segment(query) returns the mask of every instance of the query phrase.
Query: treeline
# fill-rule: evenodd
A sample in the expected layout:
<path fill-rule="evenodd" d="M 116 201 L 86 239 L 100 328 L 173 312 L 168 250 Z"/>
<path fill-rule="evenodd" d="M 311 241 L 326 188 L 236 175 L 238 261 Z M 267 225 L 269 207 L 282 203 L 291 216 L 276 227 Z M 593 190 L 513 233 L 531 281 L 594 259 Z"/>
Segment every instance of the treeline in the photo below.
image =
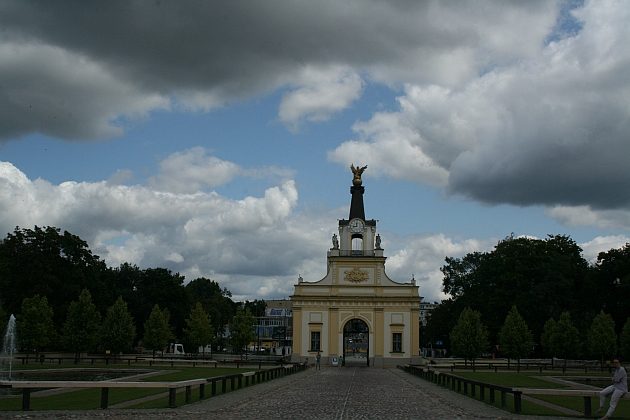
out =
<path fill-rule="evenodd" d="M 199 324 L 199 317 L 207 319 L 211 333 L 211 340 L 202 344 L 228 345 L 224 333 L 227 325 L 243 321 L 236 316 L 264 316 L 265 302 L 260 300 L 242 303 L 233 301 L 230 291 L 208 278 L 197 278 L 184 285 L 184 277 L 165 268 L 142 269 L 127 263 L 111 269 L 89 249 L 88 244 L 77 236 L 54 227 L 35 227 L 31 229 L 17 227 L 0 242 L 0 320 L 7 321 L 9 314 L 15 314 L 22 337 L 18 339 L 25 351 L 38 350 L 75 350 L 78 344 L 69 337 L 68 323 L 74 317 L 87 323 L 90 318 L 99 328 L 88 327 L 93 332 L 85 351 L 102 350 L 113 345 L 112 337 L 106 335 L 108 329 L 118 328 L 124 321 L 126 312 L 133 328 L 121 351 L 126 351 L 139 344 L 145 337 L 145 326 L 156 309 L 169 328 L 165 334 L 169 340 L 186 341 L 189 345 L 203 345 L 192 338 L 191 325 Z M 28 320 L 30 332 L 23 326 Z M 77 307 L 81 307 L 80 316 L 76 315 Z M 46 337 L 35 344 L 38 336 Z M 94 315 L 87 316 L 93 308 Z"/>
<path fill-rule="evenodd" d="M 432 312 L 423 338 L 427 346 L 440 342 L 446 348 L 463 354 L 460 343 L 461 331 L 471 331 L 471 314 L 477 314 L 480 332 L 479 353 L 502 353 L 501 343 L 506 342 L 502 333 L 506 322 L 517 315 L 531 336 L 526 337 L 527 356 L 586 357 L 611 357 L 623 350 L 630 359 L 630 343 L 626 343 L 630 330 L 630 245 L 600 253 L 595 264 L 589 264 L 582 256 L 582 250 L 570 237 L 561 235 L 549 236 L 545 239 L 517 238 L 511 236 L 499 242 L 492 251 L 470 253 L 461 258 L 447 257 L 445 265 L 441 269 L 443 275 L 443 291 L 450 296 Z M 465 317 L 468 327 L 455 328 Z"/>

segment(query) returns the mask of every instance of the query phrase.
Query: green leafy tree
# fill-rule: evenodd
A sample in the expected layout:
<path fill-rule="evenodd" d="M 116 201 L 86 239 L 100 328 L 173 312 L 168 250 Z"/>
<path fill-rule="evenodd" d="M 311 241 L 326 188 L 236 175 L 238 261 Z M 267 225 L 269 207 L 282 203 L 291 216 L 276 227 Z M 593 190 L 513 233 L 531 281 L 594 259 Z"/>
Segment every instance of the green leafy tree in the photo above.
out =
<path fill-rule="evenodd" d="M 571 319 L 569 312 L 563 312 L 555 323 L 550 324 L 552 327 L 548 337 L 545 339 L 549 341 L 546 345 L 550 346 L 553 356 L 564 359 L 564 366 L 566 369 L 567 359 L 573 357 L 579 352 L 580 340 L 580 335 L 578 330 L 574 325 Z"/>
<path fill-rule="evenodd" d="M 77 301 L 71 302 L 69 307 L 67 317 L 63 329 L 63 340 L 66 348 L 74 352 L 76 361 L 78 361 L 81 352 L 94 350 L 98 343 L 101 324 L 101 316 L 92 300 L 90 292 L 85 288 L 79 296 Z"/>
<path fill-rule="evenodd" d="M 515 306 L 513 306 L 506 318 L 499 335 L 501 350 L 508 358 L 517 358 L 518 370 L 520 370 L 520 359 L 527 356 L 531 352 L 533 344 L 532 334 L 526 322 L 520 314 Z"/>
<path fill-rule="evenodd" d="M 157 350 L 163 350 L 168 345 L 169 341 L 173 339 L 173 335 L 169 320 L 170 316 L 167 310 L 162 311 L 157 303 L 153 308 L 147 320 L 144 325 L 144 330 L 143 343 L 144 347 L 152 350 L 154 358 Z"/>
<path fill-rule="evenodd" d="M 4 306 L 8 313 L 19 314 L 19 306 L 23 299 L 35 295 L 46 296 L 49 304 L 53 309 L 53 318 L 56 328 L 61 329 L 72 297 L 77 296 L 85 288 L 92 290 L 100 287 L 107 269 L 106 264 L 91 252 L 87 243 L 77 236 L 54 227 L 40 227 L 36 226 L 32 229 L 23 229 L 16 227 L 13 233 L 9 233 L 5 239 L 0 242 L 0 295 Z"/>
<path fill-rule="evenodd" d="M 241 353 L 247 344 L 248 344 L 255 339 L 254 330 L 254 318 L 249 311 L 240 307 L 237 311 L 230 324 L 231 342 L 232 340 L 233 349 Z"/>
<path fill-rule="evenodd" d="M 630 316 L 626 321 L 619 336 L 620 348 L 621 355 L 627 360 L 630 359 Z"/>
<path fill-rule="evenodd" d="M 478 308 L 488 329 L 492 344 L 498 342 L 498 334 L 511 307 L 516 305 L 537 338 L 540 334 L 542 326 L 547 319 L 558 316 L 562 311 L 571 310 L 590 322 L 594 314 L 585 310 L 589 307 L 588 264 L 582 256 L 580 247 L 568 236 L 557 235 L 542 239 L 521 238 L 510 236 L 499 242 L 491 252 L 468 254 L 462 258 L 446 258 L 446 265 L 441 268 L 444 275 L 442 289 L 454 299 L 451 315 L 455 319 L 464 307 Z"/>
<path fill-rule="evenodd" d="M 626 243 L 625 246 L 618 249 L 612 249 L 607 252 L 603 252 L 599 254 L 594 269 L 594 273 L 596 280 L 597 289 L 592 291 L 587 302 L 597 305 L 611 315 L 616 325 L 621 326 L 626 321 L 630 299 L 630 243 Z"/>
<path fill-rule="evenodd" d="M 111 351 L 115 354 L 122 352 L 129 351 L 132 347 L 136 332 L 133 319 L 127 308 L 127 305 L 120 296 L 113 305 L 108 310 L 102 326 L 101 338 L 103 347 L 107 350 Z"/>
<path fill-rule="evenodd" d="M 217 344 L 223 345 L 222 340 L 225 329 L 235 315 L 237 304 L 231 300 L 231 292 L 225 288 L 221 288 L 219 284 L 215 281 L 202 277 L 191 281 L 185 287 L 190 302 L 200 302 L 210 318 L 215 335 L 214 339 Z"/>
<path fill-rule="evenodd" d="M 32 351 L 36 353 L 43 350 L 54 340 L 56 333 L 53 321 L 53 310 L 45 296 L 36 295 L 30 298 L 25 298 L 22 302 L 20 315 L 16 320 L 16 329 L 20 347 L 28 353 Z"/>
<path fill-rule="evenodd" d="M 472 361 L 474 369 L 475 360 L 488 346 L 488 335 L 486 327 L 482 323 L 480 313 L 469 308 L 465 308 L 462 312 L 457 322 L 450 335 L 450 340 L 453 354 Z"/>
<path fill-rule="evenodd" d="M 545 323 L 541 335 L 541 346 L 542 344 L 544 354 L 549 357 L 553 357 L 555 356 L 554 352 L 553 339 L 556 327 L 556 322 L 553 318 L 549 318 Z"/>
<path fill-rule="evenodd" d="M 255 317 L 261 317 L 265 316 L 266 304 L 265 300 L 260 300 L 256 299 L 252 301 L 246 301 L 244 305 L 245 309 L 249 310 L 250 313 Z"/>
<path fill-rule="evenodd" d="M 133 316 L 140 324 L 140 337 L 143 333 L 144 322 L 148 318 L 155 304 L 159 305 L 163 309 L 167 309 L 170 315 L 170 321 L 176 336 L 181 336 L 185 322 L 185 318 L 189 314 L 191 307 L 186 290 L 183 285 L 184 277 L 167 269 L 161 268 L 152 268 L 140 270 L 136 267 L 127 265 L 125 268 L 126 274 L 132 278 L 134 282 L 129 302 L 129 306 Z"/>
<path fill-rule="evenodd" d="M 615 331 L 615 324 L 613 318 L 602 311 L 594 318 L 588 333 L 588 344 L 590 352 L 599 358 L 603 368 L 604 360 L 614 356 L 616 351 L 617 337 Z"/>
<path fill-rule="evenodd" d="M 197 302 L 192 310 L 188 319 L 186 319 L 186 326 L 184 329 L 184 334 L 186 345 L 193 349 L 193 353 L 200 347 L 202 347 L 202 353 L 205 353 L 205 347 L 207 344 L 211 344 L 214 334 L 210 320 L 201 303 Z"/>

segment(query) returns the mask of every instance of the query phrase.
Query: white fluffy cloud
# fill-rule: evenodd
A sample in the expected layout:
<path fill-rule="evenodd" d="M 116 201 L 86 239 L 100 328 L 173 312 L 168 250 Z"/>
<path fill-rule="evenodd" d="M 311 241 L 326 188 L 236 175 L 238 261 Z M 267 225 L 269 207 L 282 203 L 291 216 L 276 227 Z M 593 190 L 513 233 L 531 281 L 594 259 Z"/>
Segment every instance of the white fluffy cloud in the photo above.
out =
<path fill-rule="evenodd" d="M 152 187 L 160 190 L 181 193 L 193 193 L 197 191 L 222 185 L 230 181 L 240 170 L 238 165 L 218 158 L 214 156 L 208 156 L 205 149 L 196 147 L 185 151 L 175 153 L 169 156 L 160 163 L 160 174 L 149 181 Z"/>
<path fill-rule="evenodd" d="M 18 169 L 8 162 L 0 162 L 0 230 L 9 232 L 16 226 L 50 225 L 71 231 L 88 241 L 94 251 L 113 266 L 125 261 L 145 267 L 166 266 L 181 273 L 194 272 L 209 276 L 215 273 L 235 277 L 255 274 L 269 278 L 297 277 L 297 271 L 305 259 L 311 258 L 312 244 L 301 229 L 292 229 L 293 212 L 299 197 L 294 182 L 290 180 L 266 190 L 263 196 L 232 200 L 213 192 L 177 193 L 158 191 L 149 187 L 116 185 L 106 182 L 87 183 L 67 182 L 55 185 L 43 180 L 30 180 Z M 254 292 L 250 289 L 234 290 L 243 294 Z"/>
<path fill-rule="evenodd" d="M 359 75 L 347 68 L 341 68 L 319 69 L 307 67 L 301 72 L 298 88 L 285 94 L 282 99 L 279 110 L 279 115 L 281 122 L 295 130 L 302 120 L 315 121 L 323 121 L 329 119 L 331 115 L 346 108 L 354 101 L 359 98 L 363 84 Z"/>
<path fill-rule="evenodd" d="M 315 214 L 295 212 L 299 195 L 294 182 L 290 180 L 266 190 L 262 196 L 236 200 L 223 197 L 214 192 L 176 193 L 158 191 L 150 187 L 117 185 L 106 182 L 85 183 L 67 182 L 56 185 L 41 179 L 31 181 L 18 168 L 7 162 L 0 162 L 0 231 L 10 232 L 16 225 L 23 227 L 52 225 L 73 232 L 87 241 L 93 251 L 113 267 L 127 261 L 143 267 L 165 267 L 182 274 L 189 280 L 202 276 L 214 279 L 233 292 L 235 299 L 280 298 L 291 295 L 299 274 L 308 281 L 318 281 L 326 275 L 326 252 L 340 214 L 345 214 L 346 209 L 333 209 Z M 414 276 L 421 288 L 421 295 L 430 301 L 443 299 L 441 270 L 445 256 L 460 257 L 472 251 L 489 251 L 498 242 L 496 238 L 474 239 L 457 239 L 442 234 L 402 237 L 381 232 L 387 260 L 386 271 L 393 280 L 404 283 Z M 630 238 L 622 235 L 598 237 L 581 245 L 588 260 L 593 262 L 599 252 L 623 246 Z"/>
<path fill-rule="evenodd" d="M 408 238 L 397 238 L 393 241 L 388 241 L 385 235 L 383 245 L 386 251 L 390 245 L 395 247 L 387 261 L 386 267 L 388 275 L 394 280 L 401 282 L 408 281 L 413 275 L 420 287 L 420 294 L 428 301 L 439 301 L 447 297 L 441 292 L 443 276 L 439 268 L 445 264 L 445 257 L 462 257 L 468 253 L 478 251 L 489 251 L 496 244 L 496 240 L 460 239 L 450 238 L 442 234 L 419 236 Z"/>

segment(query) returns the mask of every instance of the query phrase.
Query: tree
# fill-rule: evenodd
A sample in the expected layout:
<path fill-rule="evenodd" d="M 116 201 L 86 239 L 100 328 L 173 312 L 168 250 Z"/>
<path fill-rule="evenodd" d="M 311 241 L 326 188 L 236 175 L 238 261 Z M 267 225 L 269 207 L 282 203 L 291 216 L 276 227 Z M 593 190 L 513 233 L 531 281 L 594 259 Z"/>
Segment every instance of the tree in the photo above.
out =
<path fill-rule="evenodd" d="M 134 279 L 133 291 L 129 303 L 134 319 L 139 320 L 142 329 L 144 322 L 149 316 L 153 307 L 157 304 L 163 309 L 168 309 L 170 316 L 170 321 L 176 336 L 181 336 L 182 331 L 185 324 L 185 319 L 191 307 L 185 288 L 183 287 L 184 277 L 167 269 L 161 268 L 152 268 L 141 270 L 132 266 L 127 266 L 128 275 Z M 144 335 L 142 330 L 139 335 Z"/>
<path fill-rule="evenodd" d="M 113 305 L 107 310 L 107 314 L 103 323 L 101 336 L 103 348 L 109 350 L 116 354 L 130 350 L 132 346 L 136 331 L 132 317 L 127 308 L 127 305 L 120 296 Z"/>
<path fill-rule="evenodd" d="M 574 356 L 578 353 L 580 341 L 580 335 L 578 329 L 574 326 L 569 313 L 565 311 L 560 316 L 558 321 L 550 322 L 545 323 L 545 342 L 553 356 L 564 359 L 564 366 L 566 370 L 567 359 Z"/>
<path fill-rule="evenodd" d="M 249 310 L 250 313 L 255 317 L 261 317 L 265 316 L 266 304 L 265 300 L 260 300 L 256 299 L 253 301 L 246 301 L 244 305 L 245 309 Z"/>
<path fill-rule="evenodd" d="M 619 338 L 620 346 L 620 353 L 626 360 L 630 359 L 630 316 L 626 321 L 623 327 Z"/>
<path fill-rule="evenodd" d="M 553 318 L 549 318 L 545 323 L 543 329 L 540 340 L 543 348 L 543 353 L 549 357 L 555 357 L 554 351 L 553 340 L 553 336 L 555 332 L 556 326 L 556 322 Z"/>
<path fill-rule="evenodd" d="M 451 316 L 456 317 L 464 307 L 471 307 L 480 311 L 488 329 L 491 342 L 495 344 L 506 315 L 512 306 L 516 305 L 536 337 L 540 335 L 542 326 L 547 319 L 558 316 L 563 310 L 572 310 L 590 322 L 594 314 L 580 315 L 588 311 L 577 309 L 588 308 L 586 299 L 580 307 L 577 303 L 586 296 L 589 265 L 582 256 L 580 247 L 568 236 L 554 235 L 542 240 L 510 236 L 499 242 L 493 251 L 484 253 L 471 253 L 462 258 L 446 258 L 446 264 L 440 269 L 444 273 L 443 290 L 450 295 L 455 302 Z"/>
<path fill-rule="evenodd" d="M 201 303 L 197 302 L 190 314 L 190 317 L 186 321 L 186 326 L 184 329 L 184 334 L 186 345 L 193 349 L 197 349 L 202 346 L 202 353 L 205 353 L 205 346 L 211 343 L 214 335 L 209 316 L 202 307 Z"/>
<path fill-rule="evenodd" d="M 508 358 L 517 358 L 517 371 L 520 370 L 520 359 L 526 356 L 531 352 L 533 344 L 532 334 L 526 322 L 521 316 L 515 306 L 513 306 L 506 318 L 499 335 L 501 350 Z"/>
<path fill-rule="evenodd" d="M 77 301 L 71 302 L 69 307 L 67 317 L 63 329 L 63 340 L 66 348 L 75 353 L 75 361 L 78 361 L 81 352 L 94 350 L 99 340 L 101 316 L 92 300 L 90 292 L 85 288 L 79 296 Z"/>
<path fill-rule="evenodd" d="M 601 311 L 593 320 L 592 324 L 588 332 L 588 344 L 590 352 L 595 355 L 600 359 L 602 367 L 606 358 L 615 356 L 617 337 L 615 331 L 615 323 L 611 316 Z"/>
<path fill-rule="evenodd" d="M 254 318 L 248 310 L 239 307 L 230 325 L 230 330 L 233 349 L 237 350 L 240 354 L 244 347 L 252 341 L 254 340 Z"/>
<path fill-rule="evenodd" d="M 60 328 L 65 320 L 71 297 L 77 296 L 85 288 L 92 289 L 100 284 L 107 269 L 105 263 L 91 253 L 87 243 L 77 236 L 65 231 L 61 233 L 60 228 L 50 227 L 41 228 L 36 226 L 32 229 L 21 229 L 17 226 L 13 233 L 9 233 L 5 239 L 0 242 L 0 295 L 4 306 L 8 313 L 18 313 L 20 304 L 24 298 L 35 295 L 46 296 L 49 304 L 53 309 L 55 326 Z"/>
<path fill-rule="evenodd" d="M 453 354 L 471 360 L 474 368 L 475 359 L 488 347 L 488 336 L 486 328 L 481 321 L 481 314 L 469 308 L 465 308 L 462 312 L 457 323 L 451 332 L 450 339 Z"/>
<path fill-rule="evenodd" d="M 209 315 L 215 336 L 215 340 L 220 340 L 223 335 L 225 326 L 229 324 L 236 312 L 236 305 L 231 298 L 231 292 L 225 288 L 222 289 L 218 283 L 212 280 L 202 277 L 191 281 L 185 287 L 190 302 L 200 302 L 208 315 Z"/>
<path fill-rule="evenodd" d="M 32 351 L 38 352 L 45 349 L 55 337 L 55 330 L 53 320 L 53 310 L 49 304 L 45 296 L 36 295 L 31 298 L 25 298 L 22 302 L 20 314 L 16 321 L 16 328 L 20 346 L 29 353 Z"/>
<path fill-rule="evenodd" d="M 628 302 L 630 302 L 630 243 L 626 243 L 624 246 L 618 249 L 612 249 L 607 252 L 603 252 L 598 255 L 597 262 L 594 269 L 594 273 L 597 287 L 589 297 L 595 304 L 599 304 L 605 311 L 611 315 L 616 325 L 621 326 L 625 321 L 628 314 Z"/>
<path fill-rule="evenodd" d="M 162 311 L 157 303 L 153 308 L 147 320 L 144 325 L 144 330 L 143 343 L 144 347 L 153 350 L 153 357 L 155 357 L 156 350 L 162 350 L 166 347 L 173 336 L 169 320 L 170 316 L 167 310 Z"/>

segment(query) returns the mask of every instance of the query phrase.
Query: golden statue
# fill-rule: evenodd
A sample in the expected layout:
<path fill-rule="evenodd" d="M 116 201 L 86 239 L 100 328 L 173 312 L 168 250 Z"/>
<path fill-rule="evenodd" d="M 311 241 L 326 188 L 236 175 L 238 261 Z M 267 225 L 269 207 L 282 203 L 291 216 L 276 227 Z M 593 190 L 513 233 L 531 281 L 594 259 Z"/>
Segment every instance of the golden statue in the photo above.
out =
<path fill-rule="evenodd" d="M 353 184 L 354 186 L 358 186 L 362 185 L 362 181 L 361 176 L 367 167 L 367 165 L 366 165 L 362 167 L 355 167 L 352 163 L 351 165 L 351 169 L 353 173 Z"/>

